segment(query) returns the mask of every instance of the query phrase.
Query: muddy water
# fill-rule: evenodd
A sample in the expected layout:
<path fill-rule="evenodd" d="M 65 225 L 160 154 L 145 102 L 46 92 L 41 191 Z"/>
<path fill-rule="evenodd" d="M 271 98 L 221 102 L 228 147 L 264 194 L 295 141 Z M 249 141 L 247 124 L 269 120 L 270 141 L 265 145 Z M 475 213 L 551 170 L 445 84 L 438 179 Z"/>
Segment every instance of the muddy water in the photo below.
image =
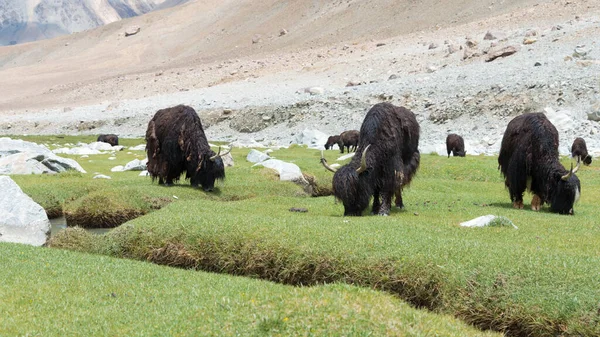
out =
<path fill-rule="evenodd" d="M 64 217 L 60 217 L 58 218 L 50 219 L 51 227 L 51 236 L 55 235 L 62 230 L 63 230 L 68 227 L 67 226 L 66 218 Z M 85 229 L 91 233 L 96 234 L 102 234 L 106 233 L 112 229 L 109 228 L 92 228 L 88 229 Z"/>

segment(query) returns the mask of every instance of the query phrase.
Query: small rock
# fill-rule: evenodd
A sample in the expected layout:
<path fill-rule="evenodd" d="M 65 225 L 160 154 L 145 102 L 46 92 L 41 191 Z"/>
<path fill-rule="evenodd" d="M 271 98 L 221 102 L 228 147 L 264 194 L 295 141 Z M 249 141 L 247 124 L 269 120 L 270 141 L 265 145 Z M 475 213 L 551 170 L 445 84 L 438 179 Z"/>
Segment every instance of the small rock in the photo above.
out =
<path fill-rule="evenodd" d="M 131 36 L 136 34 L 140 32 L 141 28 L 138 26 L 129 26 L 125 31 L 125 37 Z"/>
<path fill-rule="evenodd" d="M 377 43 L 376 46 L 377 47 L 385 46 L 387 44 L 385 43 Z"/>
<path fill-rule="evenodd" d="M 398 78 L 399 77 L 395 74 L 393 74 L 389 76 L 388 80 L 393 80 Z"/>
<path fill-rule="evenodd" d="M 262 36 L 258 34 L 257 34 L 253 36 L 252 41 L 253 44 L 257 44 L 262 42 Z"/>
<path fill-rule="evenodd" d="M 279 36 L 283 36 L 288 34 L 288 31 L 286 29 L 282 28 L 281 30 L 280 28 L 279 35 Z"/>
<path fill-rule="evenodd" d="M 430 50 L 438 48 L 438 45 L 435 43 L 430 43 L 429 47 L 427 48 Z"/>
<path fill-rule="evenodd" d="M 513 46 L 508 46 L 501 49 L 489 52 L 485 60 L 486 62 L 490 62 L 498 58 L 502 57 L 506 57 L 512 55 L 518 51 L 517 47 Z"/>
<path fill-rule="evenodd" d="M 485 35 L 483 39 L 486 40 L 496 40 L 497 38 L 492 32 L 488 31 Z"/>
<path fill-rule="evenodd" d="M 536 66 L 540 66 L 543 65 L 539 62 L 536 62 L 534 65 L 534 66 L 538 67 Z"/>
<path fill-rule="evenodd" d="M 530 38 L 526 38 L 523 40 L 523 44 L 527 45 L 532 44 L 538 41 L 537 40 L 537 39 L 529 37 Z"/>
<path fill-rule="evenodd" d="M 293 207 L 288 210 L 291 212 L 300 212 L 304 213 L 308 212 L 308 209 L 306 208 L 299 208 Z"/>
<path fill-rule="evenodd" d="M 111 179 L 111 177 L 106 175 L 99 174 L 95 176 L 94 175 L 93 179 Z"/>

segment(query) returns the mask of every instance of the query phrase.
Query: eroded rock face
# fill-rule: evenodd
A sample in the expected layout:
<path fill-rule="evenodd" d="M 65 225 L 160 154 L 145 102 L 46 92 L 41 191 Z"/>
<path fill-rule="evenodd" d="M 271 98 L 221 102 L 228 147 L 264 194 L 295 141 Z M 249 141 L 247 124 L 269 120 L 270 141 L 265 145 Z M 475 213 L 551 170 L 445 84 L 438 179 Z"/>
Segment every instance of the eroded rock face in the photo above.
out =
<path fill-rule="evenodd" d="M 50 222 L 44 209 L 23 192 L 17 184 L 8 176 L 0 176 L 0 210 L 0 242 L 9 242 L 27 244 L 38 246 L 44 245 L 49 237 L 51 227 Z"/>

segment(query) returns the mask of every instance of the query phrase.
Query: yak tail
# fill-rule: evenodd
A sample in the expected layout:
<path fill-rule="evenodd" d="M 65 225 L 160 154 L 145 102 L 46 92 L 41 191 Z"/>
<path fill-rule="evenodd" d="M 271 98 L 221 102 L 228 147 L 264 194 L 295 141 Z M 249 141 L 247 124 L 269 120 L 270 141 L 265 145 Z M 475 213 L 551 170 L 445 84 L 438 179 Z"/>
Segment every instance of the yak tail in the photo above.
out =
<path fill-rule="evenodd" d="M 418 168 L 420 164 L 420 153 L 417 149 L 413 154 L 409 161 L 405 163 L 404 168 L 404 179 L 402 183 L 403 186 L 409 185 Z"/>

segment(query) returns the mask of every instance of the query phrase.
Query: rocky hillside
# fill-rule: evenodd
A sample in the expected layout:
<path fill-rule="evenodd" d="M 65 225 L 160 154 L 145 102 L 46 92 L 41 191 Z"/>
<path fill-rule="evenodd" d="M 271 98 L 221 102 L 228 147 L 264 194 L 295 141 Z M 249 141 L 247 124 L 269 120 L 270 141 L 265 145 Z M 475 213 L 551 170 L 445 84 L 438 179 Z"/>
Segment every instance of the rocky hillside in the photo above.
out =
<path fill-rule="evenodd" d="M 45 39 L 90 29 L 126 18 L 137 16 L 154 10 L 176 5 L 186 1 L 182 0 L 41 0 L 0 0 L 0 45 L 9 45 Z"/>

